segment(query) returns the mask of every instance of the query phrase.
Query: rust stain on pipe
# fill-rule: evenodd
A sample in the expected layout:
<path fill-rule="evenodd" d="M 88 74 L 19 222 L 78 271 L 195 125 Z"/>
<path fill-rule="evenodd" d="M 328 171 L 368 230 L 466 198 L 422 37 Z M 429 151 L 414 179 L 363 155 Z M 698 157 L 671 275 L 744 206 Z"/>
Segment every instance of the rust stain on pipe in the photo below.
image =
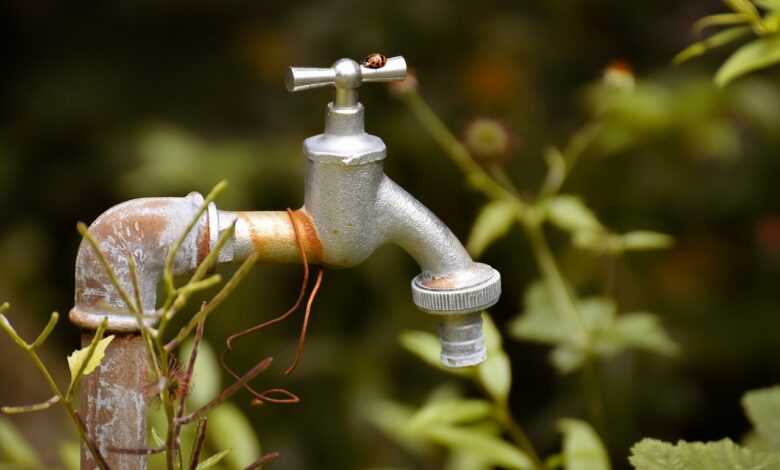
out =
<path fill-rule="evenodd" d="M 183 198 L 146 198 L 131 200 L 113 207 L 104 213 L 93 222 L 89 229 L 116 274 L 120 284 L 132 297 L 133 289 L 128 260 L 132 255 L 137 266 L 145 316 L 150 324 L 156 320 L 156 289 L 161 276 L 168 251 L 174 242 L 181 236 L 203 202 L 202 196 L 195 193 Z M 84 328 L 94 329 L 108 316 L 108 330 L 125 332 L 138 331 L 137 321 L 120 296 L 91 246 L 85 239 L 81 244 L 76 260 L 75 277 L 75 304 L 70 313 L 70 321 Z M 179 249 L 173 268 L 175 273 L 179 274 L 191 271 L 208 254 L 210 238 L 208 216 L 204 215 Z"/>
<path fill-rule="evenodd" d="M 259 254 L 259 262 L 282 262 L 289 263 L 302 262 L 298 245 L 296 239 L 296 232 L 292 224 L 294 224 L 302 238 L 302 242 L 308 261 L 315 264 L 320 263 L 323 255 L 321 242 L 311 218 L 303 209 L 292 212 L 292 217 L 286 212 L 278 211 L 238 212 L 238 217 L 248 228 L 250 240 L 255 252 Z"/>
<path fill-rule="evenodd" d="M 112 470 L 145 470 L 147 466 L 147 456 L 133 455 L 110 452 L 111 448 L 135 449 L 146 447 L 146 411 L 147 399 L 144 394 L 144 387 L 149 379 L 148 372 L 148 362 L 143 340 L 138 334 L 117 335 L 106 350 L 106 354 L 100 366 L 91 374 L 84 377 L 80 392 L 81 399 L 80 412 L 89 433 Z M 90 453 L 82 443 L 81 470 L 92 470 L 98 468 Z M 81 344 L 88 345 L 92 338 L 92 333 L 83 333 Z"/>

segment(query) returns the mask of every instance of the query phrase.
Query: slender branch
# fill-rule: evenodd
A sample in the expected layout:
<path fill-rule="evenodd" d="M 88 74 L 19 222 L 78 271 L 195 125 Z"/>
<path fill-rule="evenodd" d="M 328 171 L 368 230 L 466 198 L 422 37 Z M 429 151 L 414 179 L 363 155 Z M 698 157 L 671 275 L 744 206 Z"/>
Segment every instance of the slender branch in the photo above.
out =
<path fill-rule="evenodd" d="M 0 408 L 1 412 L 9 415 L 27 413 L 40 411 L 48 409 L 53 405 L 60 402 L 61 398 L 57 395 L 56 395 L 43 402 L 35 404 L 30 405 L 18 406 L 5 406 Z"/>
<path fill-rule="evenodd" d="M 215 186 L 205 198 L 203 203 L 182 234 L 174 243 L 171 247 L 166 257 L 163 273 L 163 277 L 166 288 L 169 295 L 173 294 L 175 290 L 173 279 L 173 265 L 177 254 L 182 244 L 198 222 L 207 209 L 209 204 L 227 187 L 227 181 L 222 180 Z"/>
<path fill-rule="evenodd" d="M 206 307 L 193 316 L 185 326 L 181 328 L 174 338 L 164 346 L 165 351 L 169 352 L 176 348 L 188 336 L 201 320 L 205 321 L 209 314 L 221 304 L 232 292 L 249 272 L 255 264 L 259 256 L 255 251 L 242 264 L 231 278 L 213 298 L 207 303 Z"/>
<path fill-rule="evenodd" d="M 103 252 L 100 248 L 95 238 L 93 237 L 88 228 L 82 221 L 77 224 L 77 229 L 84 239 L 86 239 L 97 255 L 100 262 L 108 276 L 113 286 L 117 291 L 129 310 L 135 311 L 135 305 L 126 290 L 122 287 L 114 270 Z M 143 316 L 143 311 L 139 313 Z"/>
<path fill-rule="evenodd" d="M 74 408 L 66 395 L 64 395 L 49 371 L 36 352 L 36 347 L 40 345 L 46 338 L 50 332 L 50 325 L 56 323 L 58 318 L 58 313 L 54 312 L 49 322 L 33 344 L 26 343 L 16 332 L 8 320 L 2 313 L 8 310 L 10 306 L 7 302 L 0 306 L 0 326 L 19 347 L 27 352 L 32 361 L 43 377 L 52 392 L 65 409 L 76 427 L 81 439 L 86 445 L 93 458 L 101 470 L 110 470 L 108 465 L 94 442 L 88 434 L 84 423 L 77 411 Z M 101 327 L 105 328 L 105 319 Z M 38 340 L 44 338 L 39 342 Z"/>
<path fill-rule="evenodd" d="M 200 454 L 204 445 L 205 441 L 208 422 L 208 418 L 202 418 L 198 423 L 196 431 L 195 443 L 191 455 L 190 470 L 196 470 L 199 462 Z"/>
<path fill-rule="evenodd" d="M 274 452 L 263 455 L 260 459 L 246 467 L 244 470 L 255 470 L 260 468 L 264 465 L 271 462 L 271 461 L 275 460 L 280 456 L 280 452 Z"/>
<path fill-rule="evenodd" d="M 272 361 L 272 357 L 268 357 L 254 367 L 238 380 L 221 392 L 218 396 L 202 407 L 187 415 L 177 420 L 177 424 L 186 424 L 193 421 L 220 404 L 226 400 L 259 374 L 267 369 L 270 365 Z"/>
<path fill-rule="evenodd" d="M 143 309 L 142 294 L 135 260 L 133 256 L 128 256 L 128 263 L 130 270 L 131 278 L 135 295 L 136 307 L 133 311 L 146 348 L 148 359 L 153 369 L 155 375 L 153 380 L 159 381 L 162 376 L 160 368 L 157 362 L 157 356 L 149 327 L 145 324 L 143 316 Z"/>
<path fill-rule="evenodd" d="M 516 445 L 528 455 L 536 468 L 540 470 L 545 469 L 545 465 L 526 433 L 515 419 L 506 403 L 497 403 L 498 418 Z"/>
<path fill-rule="evenodd" d="M 59 318 L 59 314 L 56 312 L 52 312 L 49 321 L 44 329 L 29 347 L 32 349 L 36 349 L 42 345 L 46 340 L 49 336 L 55 327 L 58 322 Z"/>

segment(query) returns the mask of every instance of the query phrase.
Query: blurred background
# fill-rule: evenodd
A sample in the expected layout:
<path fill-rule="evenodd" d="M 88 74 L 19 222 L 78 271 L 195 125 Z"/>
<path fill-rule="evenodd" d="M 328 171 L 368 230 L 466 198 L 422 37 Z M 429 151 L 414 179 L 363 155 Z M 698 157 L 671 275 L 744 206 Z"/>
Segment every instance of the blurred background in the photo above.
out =
<path fill-rule="evenodd" d="M 674 248 L 610 261 L 571 248 L 562 233 L 553 233 L 554 247 L 568 277 L 585 290 L 598 290 L 612 268 L 620 306 L 657 312 L 684 353 L 675 360 L 631 352 L 605 364 L 601 374 L 608 405 L 608 442 L 614 468 L 627 468 L 628 447 L 644 435 L 669 440 L 739 439 L 749 427 L 738 402 L 743 391 L 776 383 L 780 368 L 780 316 L 780 199 L 777 191 L 780 172 L 780 73 L 777 69 L 752 75 L 721 91 L 710 80 L 728 50 L 682 66 L 671 66 L 671 57 L 695 38 L 689 28 L 698 17 L 724 10 L 716 0 L 626 2 L 615 0 L 482 1 L 300 2 L 199 1 L 59 2 L 51 0 L 8 0 L 0 8 L 0 47 L 5 64 L 0 81 L 0 299 L 13 303 L 10 319 L 29 338 L 45 324 L 51 309 L 65 313 L 72 307 L 74 259 L 79 242 L 76 221 L 90 222 L 109 207 L 129 198 L 206 192 L 223 177 L 231 184 L 217 205 L 223 210 L 297 209 L 303 202 L 304 160 L 299 149 L 303 138 L 321 132 L 330 89 L 291 95 L 284 90 L 283 75 L 288 65 L 325 66 L 342 57 L 361 58 L 372 51 L 404 56 L 419 80 L 419 91 L 458 135 L 476 117 L 498 118 L 512 132 L 515 145 L 507 170 L 523 191 L 535 192 L 544 173 L 543 149 L 550 144 L 563 145 L 572 132 L 597 114 L 604 98 L 602 71 L 617 59 L 631 65 L 637 89 L 607 120 L 608 131 L 572 174 L 565 191 L 579 193 L 609 226 L 619 231 L 642 228 L 669 233 L 677 239 Z M 432 331 L 435 323 L 413 307 L 408 284 L 419 268 L 400 248 L 384 247 L 357 269 L 327 272 L 315 306 L 303 364 L 293 376 L 281 376 L 282 365 L 260 378 L 259 384 L 287 387 L 302 397 L 301 405 L 249 408 L 246 394 L 232 401 L 245 412 L 264 450 L 282 452 L 273 469 L 442 468 L 440 455 L 413 456 L 375 428 L 366 414 L 375 400 L 391 399 L 414 405 L 449 377 L 422 364 L 398 345 L 399 332 L 412 328 Z M 484 198 L 464 186 L 462 177 L 404 106 L 381 85 L 362 89 L 368 131 L 383 138 L 389 147 L 385 172 L 427 205 L 464 240 Z M 577 376 L 559 376 L 547 361 L 548 347 L 504 339 L 513 363 L 512 409 L 544 454 L 560 447 L 554 421 L 562 416 L 587 417 Z M 288 309 L 298 292 L 301 266 L 259 266 L 208 324 L 206 339 L 220 353 L 227 335 Z M 525 238 L 517 231 L 491 247 L 481 259 L 502 271 L 505 294 L 491 313 L 500 328 L 519 313 L 524 289 L 538 274 Z M 17 404 L 48 398 L 43 381 L 10 340 L 0 338 L 0 403 Z M 292 358 L 301 316 L 240 343 L 231 361 L 244 369 L 270 354 L 283 364 Z M 60 444 L 75 437 L 61 410 L 12 419 L 50 466 L 57 466 Z M 66 378 L 65 356 L 80 342 L 77 329 L 63 321 L 43 355 Z M 465 395 L 477 393 L 461 382 Z"/>

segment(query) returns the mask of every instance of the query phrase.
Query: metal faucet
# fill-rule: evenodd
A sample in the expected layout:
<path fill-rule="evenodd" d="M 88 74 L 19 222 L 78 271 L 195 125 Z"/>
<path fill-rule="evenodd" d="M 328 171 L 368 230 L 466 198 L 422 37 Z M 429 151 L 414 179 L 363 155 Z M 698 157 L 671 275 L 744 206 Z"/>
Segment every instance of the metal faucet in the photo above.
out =
<path fill-rule="evenodd" d="M 364 131 L 364 107 L 358 100 L 357 89 L 365 82 L 380 82 L 405 79 L 407 65 L 402 57 L 392 57 L 377 69 L 350 59 L 341 59 L 328 68 L 289 68 L 285 86 L 292 92 L 327 86 L 335 86 L 335 98 L 327 107 L 324 133 L 307 138 L 302 145 L 307 161 L 304 207 L 289 214 L 283 211 L 241 212 L 221 211 L 212 202 L 179 250 L 173 266 L 176 273 L 191 272 L 215 246 L 221 232 L 234 225 L 234 235 L 219 254 L 219 262 L 239 261 L 257 252 L 260 262 L 302 262 L 295 234 L 302 234 L 301 242 L 309 261 L 333 268 L 347 268 L 361 263 L 381 244 L 392 242 L 406 250 L 420 265 L 422 272 L 411 280 L 412 299 L 417 307 L 438 317 L 442 364 L 448 367 L 468 367 L 486 360 L 481 311 L 497 303 L 501 293 L 500 273 L 488 265 L 474 262 L 453 233 L 428 209 L 384 174 L 383 164 L 387 151 L 383 140 Z M 72 322 L 85 329 L 94 329 L 107 317 L 109 331 L 130 333 L 126 348 L 110 348 L 98 373 L 87 377 L 84 389 L 99 395 L 96 400 L 86 395 L 83 400 L 85 421 L 96 436 L 102 450 L 108 446 L 132 448 L 143 446 L 145 433 L 136 424 L 142 423 L 145 400 L 141 391 L 143 373 L 129 377 L 121 365 L 131 354 L 143 361 L 142 342 L 132 336 L 139 329 L 136 320 L 113 287 L 95 252 L 85 240 L 78 251 L 75 273 L 75 305 L 69 314 Z M 133 255 L 138 269 L 146 320 L 153 326 L 156 321 L 156 292 L 167 252 L 203 203 L 203 196 L 194 193 L 182 198 L 145 198 L 128 201 L 109 209 L 89 227 L 125 289 L 133 291 L 127 258 Z M 145 457 L 116 455 L 117 468 L 142 468 Z M 83 456 L 85 469 L 90 457 Z"/>

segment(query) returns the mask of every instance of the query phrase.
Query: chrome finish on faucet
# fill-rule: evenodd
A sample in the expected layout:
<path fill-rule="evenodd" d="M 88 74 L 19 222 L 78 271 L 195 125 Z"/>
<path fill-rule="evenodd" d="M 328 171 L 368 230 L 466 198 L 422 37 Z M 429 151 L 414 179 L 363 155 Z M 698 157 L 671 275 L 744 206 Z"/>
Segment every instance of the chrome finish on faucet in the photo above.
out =
<path fill-rule="evenodd" d="M 395 243 L 410 253 L 424 271 L 412 280 L 412 299 L 419 308 L 440 317 L 440 336 L 442 343 L 441 362 L 450 367 L 463 367 L 478 364 L 486 358 L 481 318 L 478 312 L 495 304 L 501 293 L 500 274 L 490 266 L 474 262 L 452 232 L 428 209 L 384 174 L 383 163 L 387 153 L 385 143 L 379 138 L 364 131 L 364 108 L 357 100 L 357 89 L 363 82 L 398 80 L 405 78 L 406 64 L 402 57 L 389 58 L 383 68 L 371 69 L 349 59 L 341 59 L 330 68 L 290 68 L 287 77 L 287 90 L 298 91 L 334 84 L 336 91 L 335 99 L 327 106 L 325 131 L 304 141 L 303 152 L 307 159 L 306 189 L 304 210 L 311 215 L 322 245 L 322 263 L 332 267 L 350 267 L 362 262 L 380 245 L 387 242 Z"/>

